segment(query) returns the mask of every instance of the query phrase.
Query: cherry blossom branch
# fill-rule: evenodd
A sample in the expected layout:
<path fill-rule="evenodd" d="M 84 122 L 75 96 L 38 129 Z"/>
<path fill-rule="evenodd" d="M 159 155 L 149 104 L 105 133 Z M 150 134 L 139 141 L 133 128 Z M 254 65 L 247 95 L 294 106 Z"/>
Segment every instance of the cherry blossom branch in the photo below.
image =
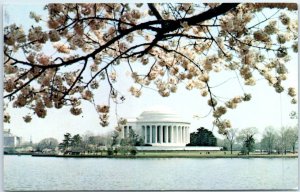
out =
<path fill-rule="evenodd" d="M 258 22 L 259 23 L 252 25 L 254 26 L 249 27 L 248 30 L 249 30 L 267 21 L 277 14 L 279 11 L 278 9 L 276 12 L 267 18 L 262 21 Z"/>
<path fill-rule="evenodd" d="M 99 71 L 86 83 L 85 87 L 87 87 L 101 72 L 107 68 L 113 63 L 119 59 L 122 58 L 129 58 L 135 55 L 136 54 L 141 54 L 139 53 L 134 53 L 129 55 L 125 57 L 122 56 L 126 54 L 130 51 L 142 46 L 149 45 L 149 43 L 143 43 L 145 44 L 140 44 L 132 47 L 128 49 L 122 53 L 117 56 L 107 64 L 106 65 L 105 67 L 104 67 Z"/>
<path fill-rule="evenodd" d="M 60 100 L 63 100 L 69 93 L 74 87 L 81 77 L 86 68 L 87 64 L 88 61 L 86 59 L 85 61 L 82 68 L 80 72 L 77 76 L 73 83 L 72 84 L 69 88 L 63 95 Z"/>
<path fill-rule="evenodd" d="M 209 10 L 198 15 L 187 18 L 180 19 L 175 21 L 175 20 L 152 21 L 147 22 L 134 26 L 131 28 L 125 30 L 119 35 L 115 37 L 109 41 L 104 45 L 96 49 L 91 53 L 84 56 L 79 57 L 72 60 L 67 61 L 63 62 L 53 65 L 40 65 L 34 64 L 27 62 L 18 60 L 14 58 L 13 58 L 5 52 L 4 51 L 5 55 L 20 64 L 31 66 L 35 66 L 43 69 L 54 68 L 58 68 L 58 67 L 70 65 L 78 62 L 83 61 L 91 57 L 91 58 L 95 58 L 95 55 L 99 53 L 110 46 L 111 45 L 122 38 L 126 35 L 132 32 L 139 30 L 155 30 L 150 26 L 153 25 L 160 24 L 163 26 L 159 31 L 160 34 L 162 34 L 170 32 L 175 30 L 179 28 L 182 28 L 181 23 L 186 22 L 190 25 L 195 25 L 209 19 L 224 13 L 239 5 L 235 3 L 231 4 L 229 4 L 225 3 L 215 8 Z"/>
<path fill-rule="evenodd" d="M 22 85 L 9 94 L 4 96 L 4 98 L 8 98 L 12 96 L 21 90 L 28 85 L 34 80 L 38 77 L 45 72 L 46 69 L 42 69 L 39 73 L 33 76 L 32 78 Z"/>
<path fill-rule="evenodd" d="M 273 49 L 265 47 L 261 47 L 257 46 L 247 43 L 246 43 L 239 39 L 231 33 L 228 31 L 226 31 L 227 33 L 237 41 L 242 44 L 246 45 L 250 47 L 258 48 L 259 49 L 263 49 L 269 51 L 279 51 L 277 49 Z"/>

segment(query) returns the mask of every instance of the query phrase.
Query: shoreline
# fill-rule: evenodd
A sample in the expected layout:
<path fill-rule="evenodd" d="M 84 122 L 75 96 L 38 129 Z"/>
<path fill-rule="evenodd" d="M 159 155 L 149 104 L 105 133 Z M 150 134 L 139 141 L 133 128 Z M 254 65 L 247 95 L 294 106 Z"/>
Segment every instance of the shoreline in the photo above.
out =
<path fill-rule="evenodd" d="M 258 158 L 298 158 L 298 154 L 278 155 L 259 155 L 255 154 L 245 155 L 234 155 L 236 154 L 230 155 L 231 154 L 225 155 L 187 155 L 189 154 L 183 155 L 169 154 L 158 153 L 154 155 L 150 154 L 139 154 L 135 156 L 129 155 L 114 155 L 110 156 L 106 155 L 67 155 L 47 154 L 28 154 L 30 153 L 20 154 L 15 153 L 13 154 L 3 154 L 6 155 L 16 155 L 20 156 L 25 155 L 30 155 L 33 157 L 47 157 L 68 158 L 124 158 L 132 159 L 139 158 L 239 158 L 243 159 Z"/>

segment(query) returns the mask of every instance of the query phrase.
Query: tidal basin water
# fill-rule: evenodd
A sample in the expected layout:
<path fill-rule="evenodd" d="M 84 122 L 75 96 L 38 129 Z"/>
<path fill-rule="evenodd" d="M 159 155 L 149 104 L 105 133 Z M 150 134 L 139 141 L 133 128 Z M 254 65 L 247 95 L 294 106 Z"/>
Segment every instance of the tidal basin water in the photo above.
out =
<path fill-rule="evenodd" d="M 18 156 L 4 156 L 4 189 L 9 190 L 110 190 L 209 190 L 228 189 L 226 190 L 243 189 L 297 189 L 298 185 L 298 158 L 284 159 L 279 158 L 275 159 L 251 158 L 253 159 L 231 159 L 227 158 L 209 159 L 185 158 L 159 158 L 137 159 L 86 158 L 66 158 L 44 157 Z"/>

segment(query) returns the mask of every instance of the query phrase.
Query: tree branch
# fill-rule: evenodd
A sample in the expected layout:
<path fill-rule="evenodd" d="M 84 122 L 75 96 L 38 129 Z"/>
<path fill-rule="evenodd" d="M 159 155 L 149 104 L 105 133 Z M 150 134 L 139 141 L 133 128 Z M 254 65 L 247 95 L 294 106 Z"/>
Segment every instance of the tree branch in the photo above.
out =
<path fill-rule="evenodd" d="M 158 11 L 153 3 L 148 3 L 148 7 L 149 7 L 151 11 L 155 16 L 158 20 L 163 20 L 163 19 Z"/>
<path fill-rule="evenodd" d="M 11 93 L 7 95 L 4 96 L 4 98 L 8 98 L 15 94 L 28 85 L 34 80 L 42 74 L 46 69 L 42 69 L 38 74 L 34 76 L 29 80 L 21 86 Z"/>

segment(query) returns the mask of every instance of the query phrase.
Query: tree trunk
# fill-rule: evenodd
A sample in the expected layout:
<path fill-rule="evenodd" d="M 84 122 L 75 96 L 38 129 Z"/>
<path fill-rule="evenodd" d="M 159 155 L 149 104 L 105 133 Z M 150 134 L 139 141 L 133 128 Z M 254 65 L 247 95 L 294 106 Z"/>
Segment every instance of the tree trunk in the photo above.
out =
<path fill-rule="evenodd" d="M 293 150 L 293 154 L 295 154 L 295 145 L 292 146 Z"/>
<path fill-rule="evenodd" d="M 231 153 L 232 155 L 232 150 L 233 144 L 231 142 L 230 147 Z"/>

